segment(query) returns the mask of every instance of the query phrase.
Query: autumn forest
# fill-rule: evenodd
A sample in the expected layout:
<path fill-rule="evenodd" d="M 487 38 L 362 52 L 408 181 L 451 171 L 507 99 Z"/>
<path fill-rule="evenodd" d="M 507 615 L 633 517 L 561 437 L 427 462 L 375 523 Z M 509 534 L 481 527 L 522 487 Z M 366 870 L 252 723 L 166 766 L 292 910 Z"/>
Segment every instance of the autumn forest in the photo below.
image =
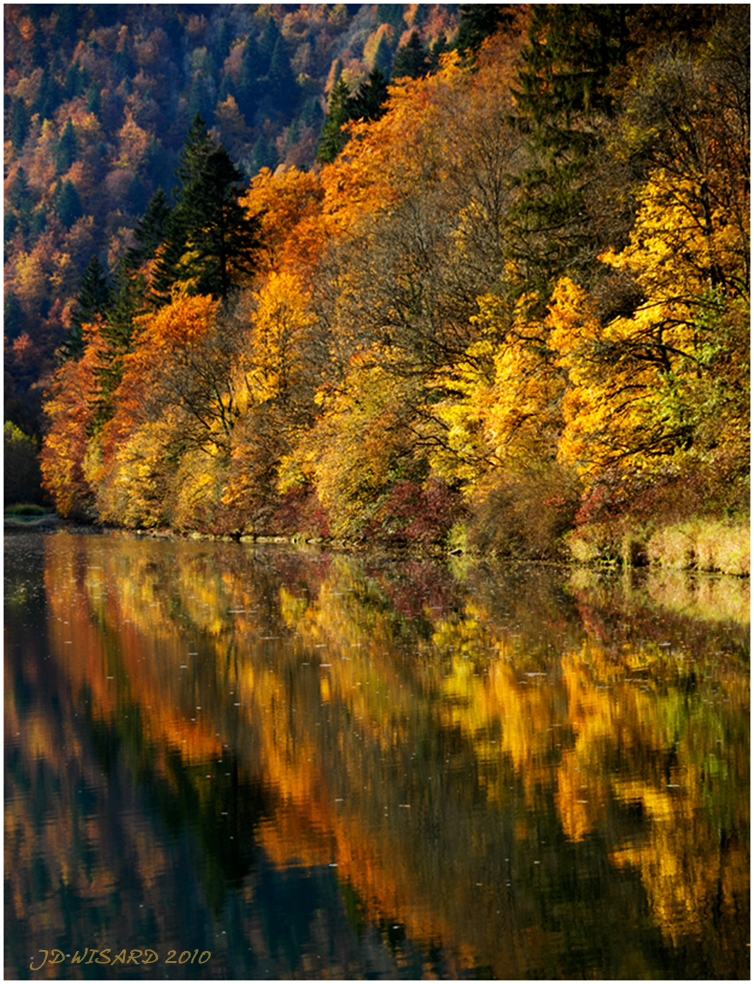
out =
<path fill-rule="evenodd" d="M 75 521 L 201 534 L 394 544 L 497 556 L 647 563 L 748 574 L 749 404 L 749 7 L 741 4 L 337 5 L 10 5 L 5 5 L 5 502 L 38 502 Z"/>

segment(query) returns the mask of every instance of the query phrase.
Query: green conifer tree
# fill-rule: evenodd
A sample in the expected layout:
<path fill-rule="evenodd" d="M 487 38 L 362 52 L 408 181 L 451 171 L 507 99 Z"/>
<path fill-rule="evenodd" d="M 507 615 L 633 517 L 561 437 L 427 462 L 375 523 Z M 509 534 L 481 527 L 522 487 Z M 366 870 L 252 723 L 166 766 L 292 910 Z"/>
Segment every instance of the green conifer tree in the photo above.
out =
<path fill-rule="evenodd" d="M 415 79 L 420 78 L 428 72 L 429 64 L 425 47 L 422 43 L 417 31 L 412 31 L 408 41 L 397 52 L 393 64 L 392 74 L 394 78 L 409 77 Z"/>
<path fill-rule="evenodd" d="M 6 218 L 9 213 L 17 218 L 17 226 L 26 235 L 31 227 L 33 208 L 35 196 L 29 184 L 25 169 L 20 165 L 14 178 L 8 187 L 6 201 Z"/>
<path fill-rule="evenodd" d="M 446 36 L 439 37 L 430 45 L 427 57 L 428 63 L 428 71 L 432 74 L 438 71 L 440 64 L 440 59 L 441 55 L 451 50 L 451 47 Z"/>
<path fill-rule="evenodd" d="M 377 120 L 383 115 L 388 98 L 387 85 L 387 78 L 379 68 L 375 67 L 371 71 L 367 80 L 360 83 L 359 87 L 347 104 L 350 119 Z"/>
<path fill-rule="evenodd" d="M 79 358 L 83 352 L 84 340 L 82 326 L 86 323 L 92 323 L 97 315 L 105 315 L 111 300 L 111 291 L 105 270 L 96 254 L 91 258 L 83 274 L 69 331 L 60 349 L 60 353 L 63 359 Z"/>
<path fill-rule="evenodd" d="M 218 100 L 220 102 L 225 102 L 231 94 L 236 100 L 237 105 L 239 97 L 231 76 L 230 73 L 225 73 L 222 77 L 219 91 Z"/>
<path fill-rule="evenodd" d="M 101 109 L 101 98 L 100 89 L 96 84 L 92 84 L 89 88 L 87 94 L 87 111 L 92 113 L 98 117 Z"/>
<path fill-rule="evenodd" d="M 567 273 L 582 281 L 594 263 L 600 246 L 594 225 L 590 222 L 585 201 L 599 164 L 604 131 L 601 122 L 614 114 L 613 98 L 606 83 L 611 72 L 625 60 L 631 48 L 627 5 L 548 4 L 534 7 L 528 44 L 522 53 L 524 68 L 519 72 L 520 90 L 515 93 L 519 109 L 518 124 L 528 142 L 532 163 L 517 179 L 520 192 L 519 203 L 512 216 L 518 235 L 517 258 L 528 272 L 528 292 L 533 286 L 541 304 L 545 303 L 556 280 Z"/>
<path fill-rule="evenodd" d="M 327 117 L 324 122 L 316 154 L 317 163 L 330 163 L 335 159 L 345 145 L 347 138 L 341 129 L 346 122 L 351 119 L 349 103 L 351 93 L 347 84 L 343 78 L 339 78 L 331 93 Z"/>
<path fill-rule="evenodd" d="M 266 167 L 273 171 L 277 164 L 277 154 L 275 149 L 269 140 L 264 137 L 264 134 L 260 134 L 252 149 L 251 161 L 254 173 L 257 173 Z"/>
<path fill-rule="evenodd" d="M 455 47 L 468 61 L 473 62 L 484 40 L 496 32 L 500 26 L 511 23 L 515 15 L 515 5 L 490 4 L 462 4 L 459 9 L 461 15 L 457 34 Z"/>
<path fill-rule="evenodd" d="M 172 211 L 166 194 L 160 186 L 152 196 L 141 219 L 134 228 L 134 236 L 137 246 L 129 250 L 126 255 L 129 269 L 136 269 L 146 260 L 153 259 L 160 244 L 164 242 L 168 234 L 168 223 Z"/>
<path fill-rule="evenodd" d="M 53 208 L 62 223 L 66 228 L 70 228 L 83 214 L 83 208 L 77 190 L 70 179 L 66 179 L 62 184 L 58 184 L 53 194 Z"/>
<path fill-rule="evenodd" d="M 5 290 L 3 313 L 3 327 L 5 338 L 11 341 L 21 334 L 24 328 L 25 319 L 23 309 L 19 301 L 14 292 L 10 289 Z"/>
<path fill-rule="evenodd" d="M 227 57 L 232 43 L 235 38 L 235 33 L 228 17 L 222 19 L 214 48 L 219 64 Z"/>
<path fill-rule="evenodd" d="M 377 68 L 386 76 L 390 74 L 392 59 L 392 53 L 391 48 L 384 34 L 380 37 L 373 61 L 373 68 Z"/>
<path fill-rule="evenodd" d="M 210 93 L 207 78 L 204 70 L 200 69 L 194 74 L 189 93 L 188 107 L 190 119 L 200 116 L 211 123 L 214 114 L 213 103 Z"/>
<path fill-rule="evenodd" d="M 167 237 L 157 265 L 156 290 L 164 295 L 165 289 L 178 280 L 192 282 L 195 292 L 225 298 L 253 270 L 255 254 L 259 244 L 256 224 L 248 218 L 239 202 L 243 176 L 230 159 L 225 149 L 211 138 L 201 117 L 197 116 L 190 127 L 175 173 L 179 184 L 174 194 L 175 206 L 167 221 Z"/>
<path fill-rule="evenodd" d="M 266 22 L 258 46 L 258 55 L 257 72 L 260 77 L 267 76 L 275 47 L 280 37 L 280 32 L 273 17 L 269 16 Z"/>
<path fill-rule="evenodd" d="M 56 172 L 58 175 L 66 173 L 76 159 L 77 153 L 77 141 L 71 118 L 69 116 L 61 134 L 55 154 L 56 168 Z"/>
<path fill-rule="evenodd" d="M 289 120 L 295 111 L 299 93 L 285 42 L 281 35 L 277 41 L 272 54 L 268 75 L 270 91 L 274 108 Z"/>
<path fill-rule="evenodd" d="M 260 92 L 258 78 L 260 71 L 260 59 L 258 47 L 253 35 L 249 34 L 244 45 L 241 57 L 241 66 L 236 93 L 237 104 L 248 125 L 253 125 Z"/>
<path fill-rule="evenodd" d="M 10 123 L 10 137 L 13 148 L 18 153 L 22 148 L 28 132 L 29 119 L 25 104 L 22 99 L 14 99 L 11 106 Z"/>
<path fill-rule="evenodd" d="M 131 351 L 135 318 L 147 312 L 149 306 L 145 281 L 142 274 L 131 269 L 127 255 L 119 266 L 107 304 L 104 318 L 100 329 L 106 345 L 94 370 L 95 382 L 94 393 L 90 402 L 93 412 L 89 435 L 96 434 L 112 416 L 114 411 L 113 398 L 122 380 L 124 355 Z"/>

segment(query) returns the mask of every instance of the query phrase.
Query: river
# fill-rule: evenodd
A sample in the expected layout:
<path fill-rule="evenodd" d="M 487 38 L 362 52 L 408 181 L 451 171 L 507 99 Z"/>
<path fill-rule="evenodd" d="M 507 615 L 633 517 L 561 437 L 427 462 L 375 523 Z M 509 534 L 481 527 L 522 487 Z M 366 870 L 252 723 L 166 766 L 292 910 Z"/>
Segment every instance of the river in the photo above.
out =
<path fill-rule="evenodd" d="M 271 546 L 60 532 L 5 535 L 5 975 L 14 978 L 334 979 L 505 978 L 749 978 L 749 584 L 742 580 L 645 572 L 613 575 L 350 555 Z"/>

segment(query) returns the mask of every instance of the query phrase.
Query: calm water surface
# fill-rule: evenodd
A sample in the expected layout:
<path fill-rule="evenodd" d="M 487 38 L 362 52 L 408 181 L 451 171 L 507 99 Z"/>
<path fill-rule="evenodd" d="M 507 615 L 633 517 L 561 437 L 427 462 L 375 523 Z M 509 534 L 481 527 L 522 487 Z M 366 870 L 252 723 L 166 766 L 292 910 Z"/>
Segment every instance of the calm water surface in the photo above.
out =
<path fill-rule="evenodd" d="M 749 978 L 749 585 L 730 579 L 605 579 L 533 569 L 493 571 L 229 544 L 157 541 L 113 536 L 18 533 L 5 540 L 5 974 L 14 978 Z"/>

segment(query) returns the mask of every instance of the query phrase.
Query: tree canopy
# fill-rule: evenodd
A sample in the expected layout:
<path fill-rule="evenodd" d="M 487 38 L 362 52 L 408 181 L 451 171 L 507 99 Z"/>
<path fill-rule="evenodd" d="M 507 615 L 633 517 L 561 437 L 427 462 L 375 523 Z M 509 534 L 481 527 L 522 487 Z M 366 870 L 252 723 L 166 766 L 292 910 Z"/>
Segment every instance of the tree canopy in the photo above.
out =
<path fill-rule="evenodd" d="M 329 107 L 315 164 L 274 166 L 285 141 L 257 122 L 288 111 L 259 89 L 252 117 L 240 90 L 286 69 L 280 52 L 292 23 L 272 13 L 228 48 L 229 78 L 211 130 L 200 115 L 190 123 L 165 192 L 157 191 L 107 264 L 114 295 L 81 326 L 79 357 L 60 366 L 49 382 L 42 472 L 61 510 L 84 509 L 134 525 L 169 524 L 231 533 L 288 531 L 447 545 L 462 524 L 466 544 L 505 553 L 556 556 L 586 528 L 603 557 L 616 557 L 631 522 L 647 538 L 652 524 L 699 514 L 740 518 L 748 507 L 749 106 L 748 22 L 739 7 L 552 5 L 460 11 L 463 28 L 432 68 L 428 23 L 439 41 L 447 11 L 384 11 L 365 44 L 371 72 L 345 58 L 329 63 Z M 32 343 L 23 330 L 53 282 L 77 284 L 75 249 L 94 255 L 94 224 L 63 195 L 70 184 L 83 207 L 95 171 L 88 136 L 103 123 L 64 108 L 77 142 L 67 172 L 59 172 L 59 139 L 50 121 L 35 124 L 35 174 L 12 168 L 8 188 L 56 186 L 56 215 L 14 207 L 12 277 L 13 357 L 21 367 Z M 151 159 L 147 105 L 121 123 L 120 166 L 104 178 L 112 212 L 129 194 L 139 162 Z M 271 163 L 249 176 L 224 148 L 224 134 L 243 153 L 246 127 L 253 135 L 253 154 Z M 307 92 L 311 45 L 296 59 L 297 98 Z M 405 74 L 390 80 L 379 64 L 385 51 Z M 210 48 L 192 54 L 194 72 L 209 71 Z M 48 225 L 32 247 L 24 230 L 44 220 Z M 71 249 L 63 256 L 51 247 L 64 234 Z M 58 313 L 67 323 L 82 305 Z"/>

